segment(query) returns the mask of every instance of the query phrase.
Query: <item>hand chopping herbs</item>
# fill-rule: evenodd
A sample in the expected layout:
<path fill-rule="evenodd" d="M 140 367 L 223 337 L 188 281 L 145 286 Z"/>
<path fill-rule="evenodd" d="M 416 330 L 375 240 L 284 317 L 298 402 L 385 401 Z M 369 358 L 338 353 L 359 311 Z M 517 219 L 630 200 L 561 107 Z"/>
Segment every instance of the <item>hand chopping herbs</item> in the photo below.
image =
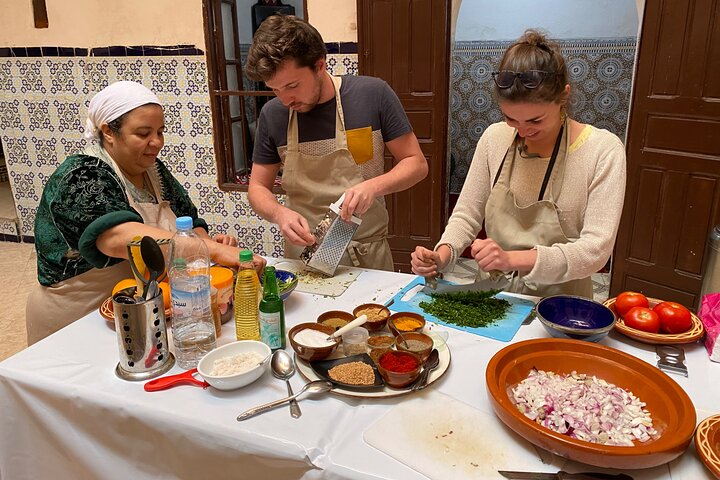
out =
<path fill-rule="evenodd" d="M 498 319 L 503 318 L 511 306 L 510 302 L 494 297 L 500 290 L 493 290 L 481 292 L 462 292 L 442 294 L 431 294 L 432 301 L 426 302 L 420 302 L 419 306 L 426 312 L 445 322 L 460 326 L 473 328 L 484 327 L 495 323 Z"/>

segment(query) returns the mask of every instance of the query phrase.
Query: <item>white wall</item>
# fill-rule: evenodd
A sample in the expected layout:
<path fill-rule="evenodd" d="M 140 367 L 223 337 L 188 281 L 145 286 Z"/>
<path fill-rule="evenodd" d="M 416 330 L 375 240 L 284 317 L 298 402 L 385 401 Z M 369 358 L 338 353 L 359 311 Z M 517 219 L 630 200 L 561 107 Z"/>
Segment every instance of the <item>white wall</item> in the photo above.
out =
<path fill-rule="evenodd" d="M 638 19 L 637 0 L 515 0 L 500 2 L 496 0 L 464 0 L 460 7 L 454 41 L 509 40 L 517 39 L 526 28 L 541 28 L 548 31 L 552 38 L 562 39 L 633 37 L 638 33 Z"/>

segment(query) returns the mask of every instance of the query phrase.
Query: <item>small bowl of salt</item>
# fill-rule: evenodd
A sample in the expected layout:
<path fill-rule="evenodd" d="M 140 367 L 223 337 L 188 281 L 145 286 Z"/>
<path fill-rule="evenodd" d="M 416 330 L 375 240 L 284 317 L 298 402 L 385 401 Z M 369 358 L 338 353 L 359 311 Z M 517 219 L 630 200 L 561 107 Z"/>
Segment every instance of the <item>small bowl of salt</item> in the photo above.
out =
<path fill-rule="evenodd" d="M 268 367 L 269 362 L 265 361 L 271 353 L 270 348 L 262 342 L 250 340 L 243 340 L 227 344 L 210 351 L 198 363 L 197 370 L 206 382 L 216 389 L 223 390 L 231 390 L 246 386 L 261 377 Z"/>
<path fill-rule="evenodd" d="M 293 349 L 298 357 L 309 362 L 325 359 L 332 353 L 333 353 L 340 342 L 340 338 L 329 339 L 327 338 L 337 330 L 333 327 L 320 323 L 302 323 L 292 327 L 288 333 L 288 338 Z"/>

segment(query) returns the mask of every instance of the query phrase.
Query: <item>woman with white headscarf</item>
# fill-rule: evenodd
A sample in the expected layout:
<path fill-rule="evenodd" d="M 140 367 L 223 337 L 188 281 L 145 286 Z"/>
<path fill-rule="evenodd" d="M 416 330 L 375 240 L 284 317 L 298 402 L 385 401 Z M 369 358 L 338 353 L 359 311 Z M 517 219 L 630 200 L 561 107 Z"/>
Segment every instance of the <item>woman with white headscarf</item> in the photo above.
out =
<path fill-rule="evenodd" d="M 192 216 L 195 232 L 204 240 L 214 261 L 229 266 L 237 266 L 239 250 L 233 237 L 218 234 L 213 241 L 207 232 L 207 226 L 183 187 L 157 157 L 164 144 L 164 119 L 163 108 L 154 93 L 139 83 L 123 81 L 112 84 L 96 94 L 90 102 L 85 134 L 90 143 L 83 153 L 68 157 L 51 176 L 45 186 L 36 216 L 35 229 L 39 286 L 29 297 L 26 310 L 26 325 L 29 344 L 33 344 L 96 309 L 110 294 L 113 287 L 119 280 L 133 277 L 128 262 L 127 245 L 134 237 L 147 235 L 156 238 L 170 238 L 175 230 L 175 218 L 181 216 Z M 265 261 L 256 255 L 254 263 L 258 270 L 263 268 Z"/>

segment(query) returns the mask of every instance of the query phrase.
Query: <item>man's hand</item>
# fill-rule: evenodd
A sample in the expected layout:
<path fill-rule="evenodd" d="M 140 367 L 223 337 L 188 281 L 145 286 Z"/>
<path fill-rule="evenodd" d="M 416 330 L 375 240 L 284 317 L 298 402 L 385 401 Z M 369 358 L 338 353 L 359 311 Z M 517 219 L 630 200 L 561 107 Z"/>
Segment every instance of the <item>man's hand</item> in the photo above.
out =
<path fill-rule="evenodd" d="M 375 191 L 372 185 L 372 182 L 364 181 L 346 190 L 341 212 L 341 218 L 349 223 L 352 215 L 361 216 L 370 209 L 376 197 Z"/>
<path fill-rule="evenodd" d="M 317 241 L 311 232 L 306 219 L 298 213 L 283 206 L 276 218 L 279 227 L 283 235 L 287 241 L 294 245 L 305 246 L 312 245 Z"/>

